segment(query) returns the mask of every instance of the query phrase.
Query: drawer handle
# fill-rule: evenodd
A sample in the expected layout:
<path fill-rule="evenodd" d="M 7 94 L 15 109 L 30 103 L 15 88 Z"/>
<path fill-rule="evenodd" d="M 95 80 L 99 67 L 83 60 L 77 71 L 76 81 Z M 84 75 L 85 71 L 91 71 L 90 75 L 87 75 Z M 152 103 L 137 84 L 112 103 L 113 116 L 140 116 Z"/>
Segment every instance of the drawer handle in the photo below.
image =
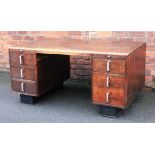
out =
<path fill-rule="evenodd" d="M 108 60 L 107 63 L 107 72 L 111 71 L 110 70 L 110 60 Z"/>
<path fill-rule="evenodd" d="M 24 71 L 23 67 L 20 71 L 20 74 L 21 78 L 24 78 Z"/>
<path fill-rule="evenodd" d="M 109 87 L 110 85 L 110 79 L 111 78 L 107 77 L 107 81 L 106 86 Z"/>
<path fill-rule="evenodd" d="M 24 92 L 25 91 L 24 88 L 24 82 L 22 82 L 21 85 L 21 91 Z"/>
<path fill-rule="evenodd" d="M 23 57 L 24 59 L 23 55 L 20 55 L 19 57 L 20 65 L 24 64 L 23 63 Z"/>
<path fill-rule="evenodd" d="M 106 102 L 109 103 L 109 92 L 107 92 L 106 95 Z"/>

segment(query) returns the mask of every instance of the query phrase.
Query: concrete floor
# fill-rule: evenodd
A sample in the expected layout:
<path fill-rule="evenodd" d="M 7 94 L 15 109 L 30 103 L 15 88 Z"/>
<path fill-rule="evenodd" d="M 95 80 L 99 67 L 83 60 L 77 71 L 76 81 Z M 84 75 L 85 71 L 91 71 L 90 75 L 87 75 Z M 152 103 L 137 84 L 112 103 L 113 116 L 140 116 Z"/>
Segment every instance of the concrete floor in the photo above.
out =
<path fill-rule="evenodd" d="M 0 73 L 0 121 L 5 123 L 10 122 L 20 123 L 21 122 L 25 123 L 32 122 L 36 123 L 39 122 L 43 123 L 47 122 L 52 122 L 57 123 L 62 122 L 66 123 L 70 122 L 81 123 L 99 123 L 97 122 L 104 123 L 126 123 L 151 122 L 155 122 L 155 93 L 140 93 L 133 104 L 130 109 L 124 112 L 121 117 L 116 119 L 103 117 L 97 112 L 97 108 L 91 104 L 91 98 L 90 89 L 84 85 L 82 86 L 75 82 L 76 83 L 69 81 L 65 82 L 64 88 L 48 94 L 43 98 L 35 105 L 21 104 L 19 100 L 19 95 L 11 92 L 10 87 L 10 79 L 8 73 Z"/>

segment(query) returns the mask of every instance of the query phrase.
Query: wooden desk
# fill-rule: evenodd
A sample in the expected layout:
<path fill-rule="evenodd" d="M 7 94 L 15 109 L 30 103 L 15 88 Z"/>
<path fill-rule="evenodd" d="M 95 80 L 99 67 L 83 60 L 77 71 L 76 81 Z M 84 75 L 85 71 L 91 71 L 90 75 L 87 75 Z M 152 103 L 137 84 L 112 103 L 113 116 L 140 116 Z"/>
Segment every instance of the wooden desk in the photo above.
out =
<path fill-rule="evenodd" d="M 146 44 L 137 42 L 130 42 L 122 41 L 124 42 L 115 41 L 91 40 L 89 41 L 73 40 L 54 39 L 52 40 L 34 41 L 26 44 L 22 44 L 10 47 L 9 48 L 10 63 L 11 77 L 11 85 L 13 91 L 19 93 L 21 98 L 21 102 L 34 103 L 35 97 L 38 97 L 45 93 L 49 90 L 56 87 L 61 86 L 65 80 L 69 79 L 70 75 L 70 55 L 91 55 L 93 59 L 92 66 L 92 102 L 97 105 L 99 105 L 100 113 L 105 113 L 110 110 L 115 113 L 119 109 L 125 109 L 131 104 L 134 99 L 136 94 L 142 88 L 144 84 L 145 70 L 145 58 Z"/>

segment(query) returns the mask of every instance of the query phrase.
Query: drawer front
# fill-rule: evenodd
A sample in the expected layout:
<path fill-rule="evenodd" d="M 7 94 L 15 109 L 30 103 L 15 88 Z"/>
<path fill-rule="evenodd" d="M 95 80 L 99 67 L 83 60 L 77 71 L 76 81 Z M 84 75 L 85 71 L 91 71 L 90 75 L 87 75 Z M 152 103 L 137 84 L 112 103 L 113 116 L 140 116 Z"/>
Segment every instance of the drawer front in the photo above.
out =
<path fill-rule="evenodd" d="M 119 74 L 124 75 L 125 73 L 125 60 L 114 60 L 98 59 L 93 59 L 93 72 L 104 73 L 115 74 Z"/>
<path fill-rule="evenodd" d="M 9 50 L 10 64 L 12 66 L 25 66 L 34 67 L 32 66 L 36 65 L 36 55 L 34 51 L 27 51 L 13 50 Z"/>
<path fill-rule="evenodd" d="M 116 107 L 124 108 L 125 106 L 125 94 L 124 90 L 108 89 L 107 91 L 105 88 L 99 87 L 93 87 L 93 102 L 94 104 L 105 105 Z"/>
<path fill-rule="evenodd" d="M 10 67 L 11 73 L 11 77 L 15 79 L 19 79 L 30 80 L 35 81 L 37 78 L 37 74 L 35 69 L 26 67 L 20 67 L 12 66 Z"/>
<path fill-rule="evenodd" d="M 23 94 L 27 94 L 37 96 L 37 86 L 35 82 L 27 82 L 19 80 L 12 80 L 11 83 L 12 89 L 15 93 L 16 92 Z"/>
<path fill-rule="evenodd" d="M 101 74 L 95 74 L 94 72 L 93 77 L 93 79 L 92 84 L 93 82 L 93 87 L 98 87 L 109 88 L 124 89 L 125 87 L 125 78 L 124 76 L 120 77 L 122 76 L 116 76 Z"/>

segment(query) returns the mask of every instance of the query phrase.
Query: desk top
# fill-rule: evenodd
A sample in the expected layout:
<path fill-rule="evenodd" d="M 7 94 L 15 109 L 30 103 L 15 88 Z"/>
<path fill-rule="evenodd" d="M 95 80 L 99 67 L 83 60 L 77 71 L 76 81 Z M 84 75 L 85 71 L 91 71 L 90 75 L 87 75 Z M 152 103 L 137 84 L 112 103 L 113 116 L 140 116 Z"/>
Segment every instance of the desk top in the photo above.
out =
<path fill-rule="evenodd" d="M 38 53 L 55 54 L 72 55 L 76 55 L 95 54 L 104 54 L 119 55 L 123 55 L 127 56 L 128 55 L 136 49 L 144 44 L 145 43 L 139 42 L 128 42 L 124 40 L 122 41 L 113 41 L 93 40 L 85 40 L 87 41 L 81 40 L 61 39 L 51 39 L 49 40 L 34 41 L 26 43 L 25 43 L 18 45 L 10 46 L 9 49 L 17 49 L 30 50 L 34 50 Z"/>

